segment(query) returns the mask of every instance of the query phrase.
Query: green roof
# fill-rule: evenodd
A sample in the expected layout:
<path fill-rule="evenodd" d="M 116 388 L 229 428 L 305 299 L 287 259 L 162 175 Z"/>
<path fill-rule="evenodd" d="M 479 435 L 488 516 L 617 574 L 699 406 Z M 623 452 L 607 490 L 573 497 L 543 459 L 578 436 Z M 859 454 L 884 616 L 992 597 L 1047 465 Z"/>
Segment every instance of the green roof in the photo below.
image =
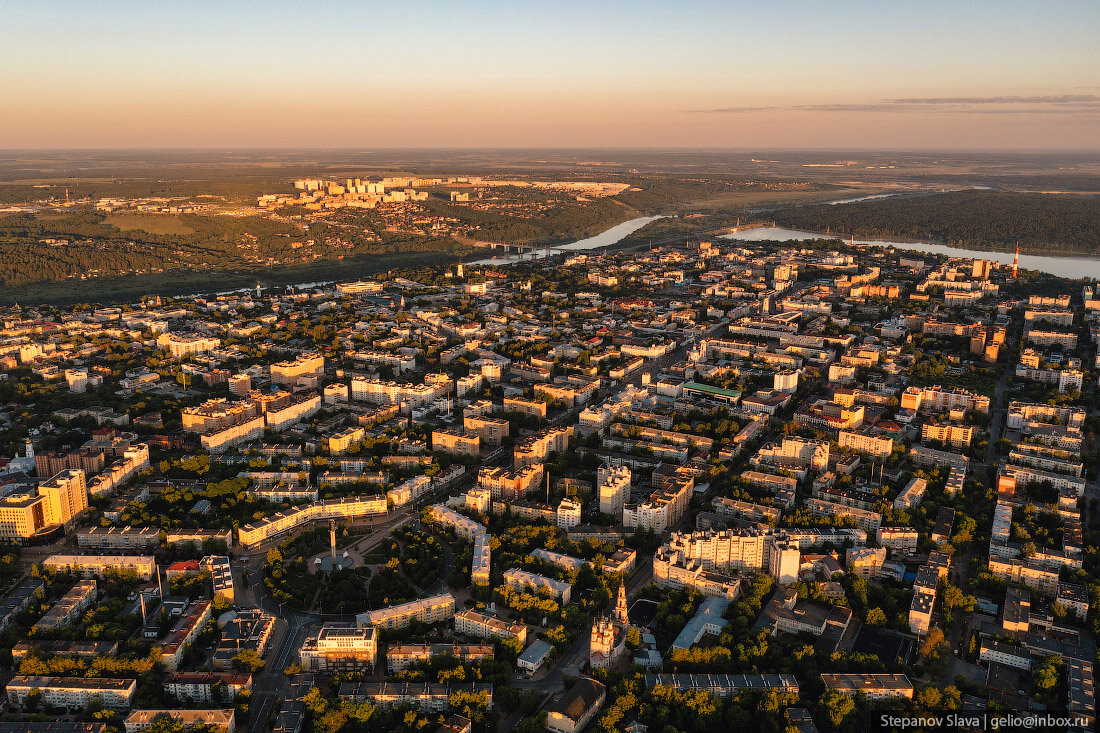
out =
<path fill-rule="evenodd" d="M 741 398 L 741 391 L 729 390 L 693 382 L 685 382 L 682 387 L 686 390 L 690 389 L 736 399 Z"/>

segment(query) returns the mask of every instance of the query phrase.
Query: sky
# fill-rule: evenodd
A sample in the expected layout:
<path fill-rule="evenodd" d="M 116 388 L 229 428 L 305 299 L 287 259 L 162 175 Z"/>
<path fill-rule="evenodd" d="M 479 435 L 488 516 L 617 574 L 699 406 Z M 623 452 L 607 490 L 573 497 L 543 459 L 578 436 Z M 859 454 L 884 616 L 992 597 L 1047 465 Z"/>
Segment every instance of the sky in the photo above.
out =
<path fill-rule="evenodd" d="M 1043 2 L 772 1 L 562 2 L 432 2 L 425 0 L 279 2 L 35 2 L 0 0 L 0 148 L 673 147 L 963 149 L 1100 149 L 1100 4 L 1094 0 Z"/>

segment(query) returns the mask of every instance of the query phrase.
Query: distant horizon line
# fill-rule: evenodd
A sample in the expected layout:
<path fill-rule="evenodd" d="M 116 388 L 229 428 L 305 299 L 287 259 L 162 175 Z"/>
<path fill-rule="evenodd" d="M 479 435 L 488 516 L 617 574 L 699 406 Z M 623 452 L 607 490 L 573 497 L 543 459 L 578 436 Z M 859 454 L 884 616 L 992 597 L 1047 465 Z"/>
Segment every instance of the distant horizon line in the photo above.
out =
<path fill-rule="evenodd" d="M 544 146 L 483 146 L 467 145 L 445 146 L 339 146 L 325 147 L 303 146 L 211 146 L 82 147 L 76 148 L 54 147 L 12 147 L 0 148 L 0 154 L 19 153 L 182 152 L 354 152 L 362 153 L 392 151 L 474 151 L 497 152 L 522 151 L 622 151 L 639 152 L 674 151 L 801 152 L 842 153 L 900 153 L 924 155 L 954 153 L 1065 154 L 1100 154 L 1100 146 L 1093 148 L 1060 148 L 946 147 L 909 148 L 889 146 L 877 147 L 721 146 Z"/>

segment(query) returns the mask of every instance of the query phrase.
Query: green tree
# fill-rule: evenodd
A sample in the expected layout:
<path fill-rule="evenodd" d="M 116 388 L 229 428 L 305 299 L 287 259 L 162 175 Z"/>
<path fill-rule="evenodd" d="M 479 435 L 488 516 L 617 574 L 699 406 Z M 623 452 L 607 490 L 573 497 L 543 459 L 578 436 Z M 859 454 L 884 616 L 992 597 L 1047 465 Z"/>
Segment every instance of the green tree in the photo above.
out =
<path fill-rule="evenodd" d="M 242 651 L 232 658 L 231 663 L 232 668 L 237 672 L 243 673 L 247 672 L 255 674 L 262 670 L 265 666 L 265 662 L 260 656 L 257 651 L 251 649 L 247 649 Z"/>
<path fill-rule="evenodd" d="M 853 712 L 855 708 L 854 700 L 849 696 L 835 690 L 832 690 L 825 693 L 821 698 L 821 704 L 823 712 L 834 728 L 838 727 L 844 722 L 845 718 Z"/>

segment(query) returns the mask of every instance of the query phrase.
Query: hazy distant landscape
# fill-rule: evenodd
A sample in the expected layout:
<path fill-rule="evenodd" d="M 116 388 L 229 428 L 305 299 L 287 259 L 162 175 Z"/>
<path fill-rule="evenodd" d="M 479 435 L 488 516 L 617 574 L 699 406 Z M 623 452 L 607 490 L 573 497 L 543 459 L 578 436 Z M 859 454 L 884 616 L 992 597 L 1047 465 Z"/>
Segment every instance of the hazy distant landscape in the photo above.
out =
<path fill-rule="evenodd" d="M 955 153 L 930 156 L 915 153 L 697 150 L 546 150 L 514 151 L 366 150 L 362 151 L 134 152 L 10 153 L 0 156 L 0 278 L 3 302 L 96 299 L 146 291 L 168 294 L 251 286 L 258 280 L 275 285 L 345 276 L 356 277 L 402 265 L 449 261 L 478 254 L 478 242 L 533 246 L 555 245 L 582 239 L 638 216 L 658 214 L 674 217 L 655 221 L 627 238 L 620 246 L 644 246 L 657 238 L 705 236 L 738 223 L 771 220 L 785 226 L 835 234 L 931 240 L 976 249 L 1006 250 L 1019 243 L 1024 252 L 1094 254 L 1100 247 L 1100 157 L 1095 155 Z M 258 197 L 286 192 L 294 179 L 379 180 L 398 175 L 433 180 L 515 180 L 516 186 L 429 185 L 423 201 L 370 208 L 311 211 L 290 206 L 257 207 Z M 616 195 L 583 196 L 546 187 L 556 181 L 622 188 Z M 835 205 L 823 203 L 885 194 L 891 196 Z M 475 202 L 451 200 L 450 192 L 473 195 Z"/>

